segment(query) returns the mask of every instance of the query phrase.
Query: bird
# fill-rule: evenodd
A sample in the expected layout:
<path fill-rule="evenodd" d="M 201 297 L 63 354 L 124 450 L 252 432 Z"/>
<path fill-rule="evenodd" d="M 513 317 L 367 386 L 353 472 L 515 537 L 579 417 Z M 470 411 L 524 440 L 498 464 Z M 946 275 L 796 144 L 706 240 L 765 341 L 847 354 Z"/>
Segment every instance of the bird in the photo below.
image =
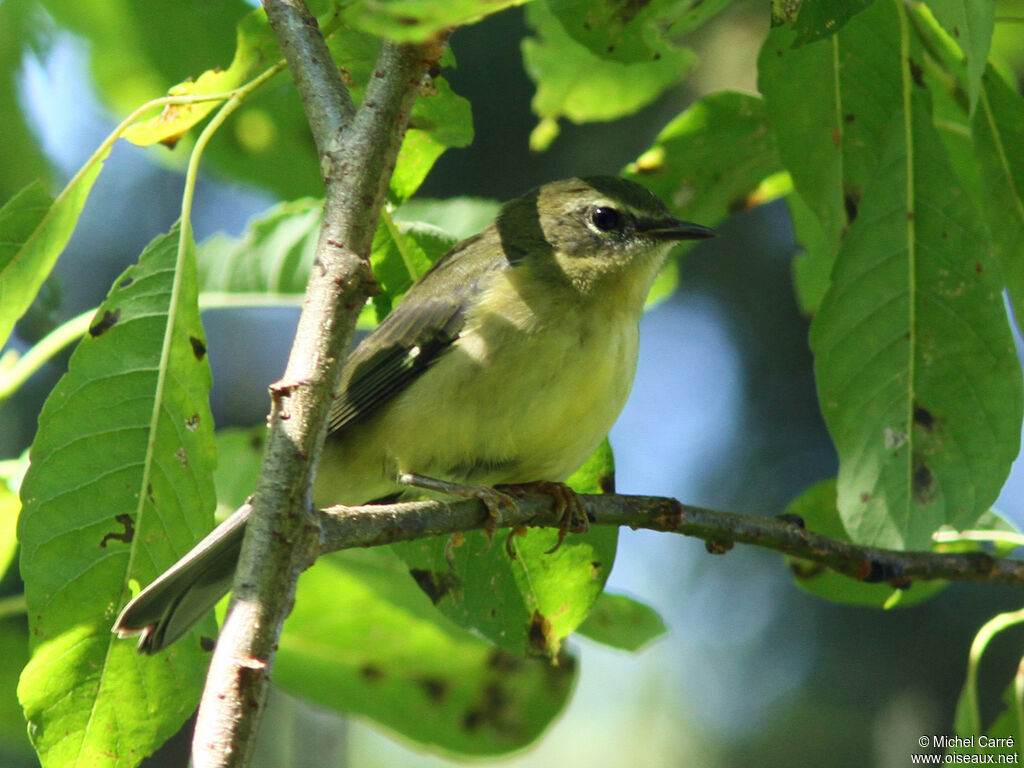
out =
<path fill-rule="evenodd" d="M 714 237 L 713 229 L 677 219 L 655 195 L 638 183 L 612 176 L 574 177 L 541 185 L 506 203 L 486 229 L 456 244 L 424 273 L 347 358 L 330 413 L 329 430 L 313 488 L 313 503 L 358 505 L 420 494 L 481 497 L 494 517 L 515 500 L 497 486 L 536 484 L 557 487 L 582 465 L 608 433 L 627 400 L 636 369 L 640 320 L 648 293 L 670 250 L 679 241 Z M 229 591 L 242 540 L 249 507 L 243 506 L 126 605 L 112 628 L 121 638 L 140 634 L 139 653 L 155 654 L 179 639 Z M 574 524 L 568 511 L 561 531 Z"/>

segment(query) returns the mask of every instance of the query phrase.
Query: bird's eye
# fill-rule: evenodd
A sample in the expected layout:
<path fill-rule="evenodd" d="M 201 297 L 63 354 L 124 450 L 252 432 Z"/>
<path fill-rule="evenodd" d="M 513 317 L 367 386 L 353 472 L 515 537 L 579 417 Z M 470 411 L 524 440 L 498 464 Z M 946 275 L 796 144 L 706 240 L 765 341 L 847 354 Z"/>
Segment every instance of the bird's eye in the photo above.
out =
<path fill-rule="evenodd" d="M 600 206 L 593 209 L 590 215 L 591 221 L 594 227 L 601 232 L 607 232 L 622 231 L 624 220 L 623 216 L 616 208 Z"/>

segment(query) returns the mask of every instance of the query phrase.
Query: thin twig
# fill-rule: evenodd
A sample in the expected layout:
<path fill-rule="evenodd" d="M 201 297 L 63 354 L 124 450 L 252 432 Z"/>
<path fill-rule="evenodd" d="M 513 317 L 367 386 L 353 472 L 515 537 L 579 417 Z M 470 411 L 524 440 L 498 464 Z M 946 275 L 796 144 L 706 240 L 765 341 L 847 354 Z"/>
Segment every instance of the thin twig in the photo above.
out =
<path fill-rule="evenodd" d="M 325 435 L 327 413 L 359 311 L 374 285 L 367 259 L 379 214 L 413 104 L 425 74 L 442 54 L 442 40 L 419 45 L 384 44 L 360 108 L 355 110 L 320 32 L 302 0 L 265 0 L 266 11 L 303 101 L 319 153 L 326 186 L 324 218 L 302 312 L 284 377 L 271 387 L 270 431 L 233 589 L 233 597 L 211 662 L 192 744 L 195 768 L 245 766 L 265 704 L 280 629 L 291 607 L 298 575 L 309 565 L 318 537 L 308 518 L 310 487 Z"/>
<path fill-rule="evenodd" d="M 681 534 L 705 540 L 709 552 L 719 554 L 730 550 L 734 543 L 747 543 L 817 563 L 842 574 L 868 583 L 885 582 L 904 589 L 917 580 L 943 580 L 999 584 L 1024 588 L 1024 560 L 994 557 L 982 552 L 952 553 L 895 550 L 864 546 L 827 537 L 805 529 L 796 521 L 783 517 L 764 517 L 716 511 L 685 505 L 672 498 L 610 495 L 580 495 L 592 525 L 615 525 Z M 322 552 L 445 535 L 468 530 L 483 530 L 489 519 L 485 507 L 475 499 L 450 502 L 430 501 L 356 507 L 333 506 L 319 512 Z M 502 527 L 538 526 L 557 527 L 560 521 L 549 496 L 529 494 L 518 500 L 518 510 L 503 512 Z"/>

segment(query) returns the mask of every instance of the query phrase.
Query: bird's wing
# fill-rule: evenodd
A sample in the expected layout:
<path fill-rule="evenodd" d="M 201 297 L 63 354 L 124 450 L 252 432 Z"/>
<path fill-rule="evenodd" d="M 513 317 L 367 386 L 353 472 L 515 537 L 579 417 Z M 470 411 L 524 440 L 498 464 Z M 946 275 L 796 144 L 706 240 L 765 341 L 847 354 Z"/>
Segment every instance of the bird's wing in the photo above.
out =
<path fill-rule="evenodd" d="M 399 302 L 392 311 L 363 341 L 347 359 L 339 392 L 332 406 L 328 431 L 333 432 L 370 414 L 409 385 L 452 346 L 463 328 L 467 310 L 487 274 L 508 265 L 504 260 L 477 258 L 471 250 L 482 236 L 478 235 L 461 242 L 436 262 Z"/>

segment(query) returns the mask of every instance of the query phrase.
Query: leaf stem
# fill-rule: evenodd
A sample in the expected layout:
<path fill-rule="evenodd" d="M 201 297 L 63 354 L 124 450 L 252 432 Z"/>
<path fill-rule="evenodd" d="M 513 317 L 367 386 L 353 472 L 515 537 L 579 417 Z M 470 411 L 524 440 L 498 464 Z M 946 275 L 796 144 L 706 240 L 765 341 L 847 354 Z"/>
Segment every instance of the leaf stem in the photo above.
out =
<path fill-rule="evenodd" d="M 998 614 L 983 625 L 978 631 L 970 648 L 965 684 L 970 722 L 970 734 L 979 734 L 983 732 L 981 720 L 977 686 L 978 682 L 978 671 L 981 659 L 989 643 L 996 634 L 1010 627 L 1024 622 L 1024 609 Z"/>

